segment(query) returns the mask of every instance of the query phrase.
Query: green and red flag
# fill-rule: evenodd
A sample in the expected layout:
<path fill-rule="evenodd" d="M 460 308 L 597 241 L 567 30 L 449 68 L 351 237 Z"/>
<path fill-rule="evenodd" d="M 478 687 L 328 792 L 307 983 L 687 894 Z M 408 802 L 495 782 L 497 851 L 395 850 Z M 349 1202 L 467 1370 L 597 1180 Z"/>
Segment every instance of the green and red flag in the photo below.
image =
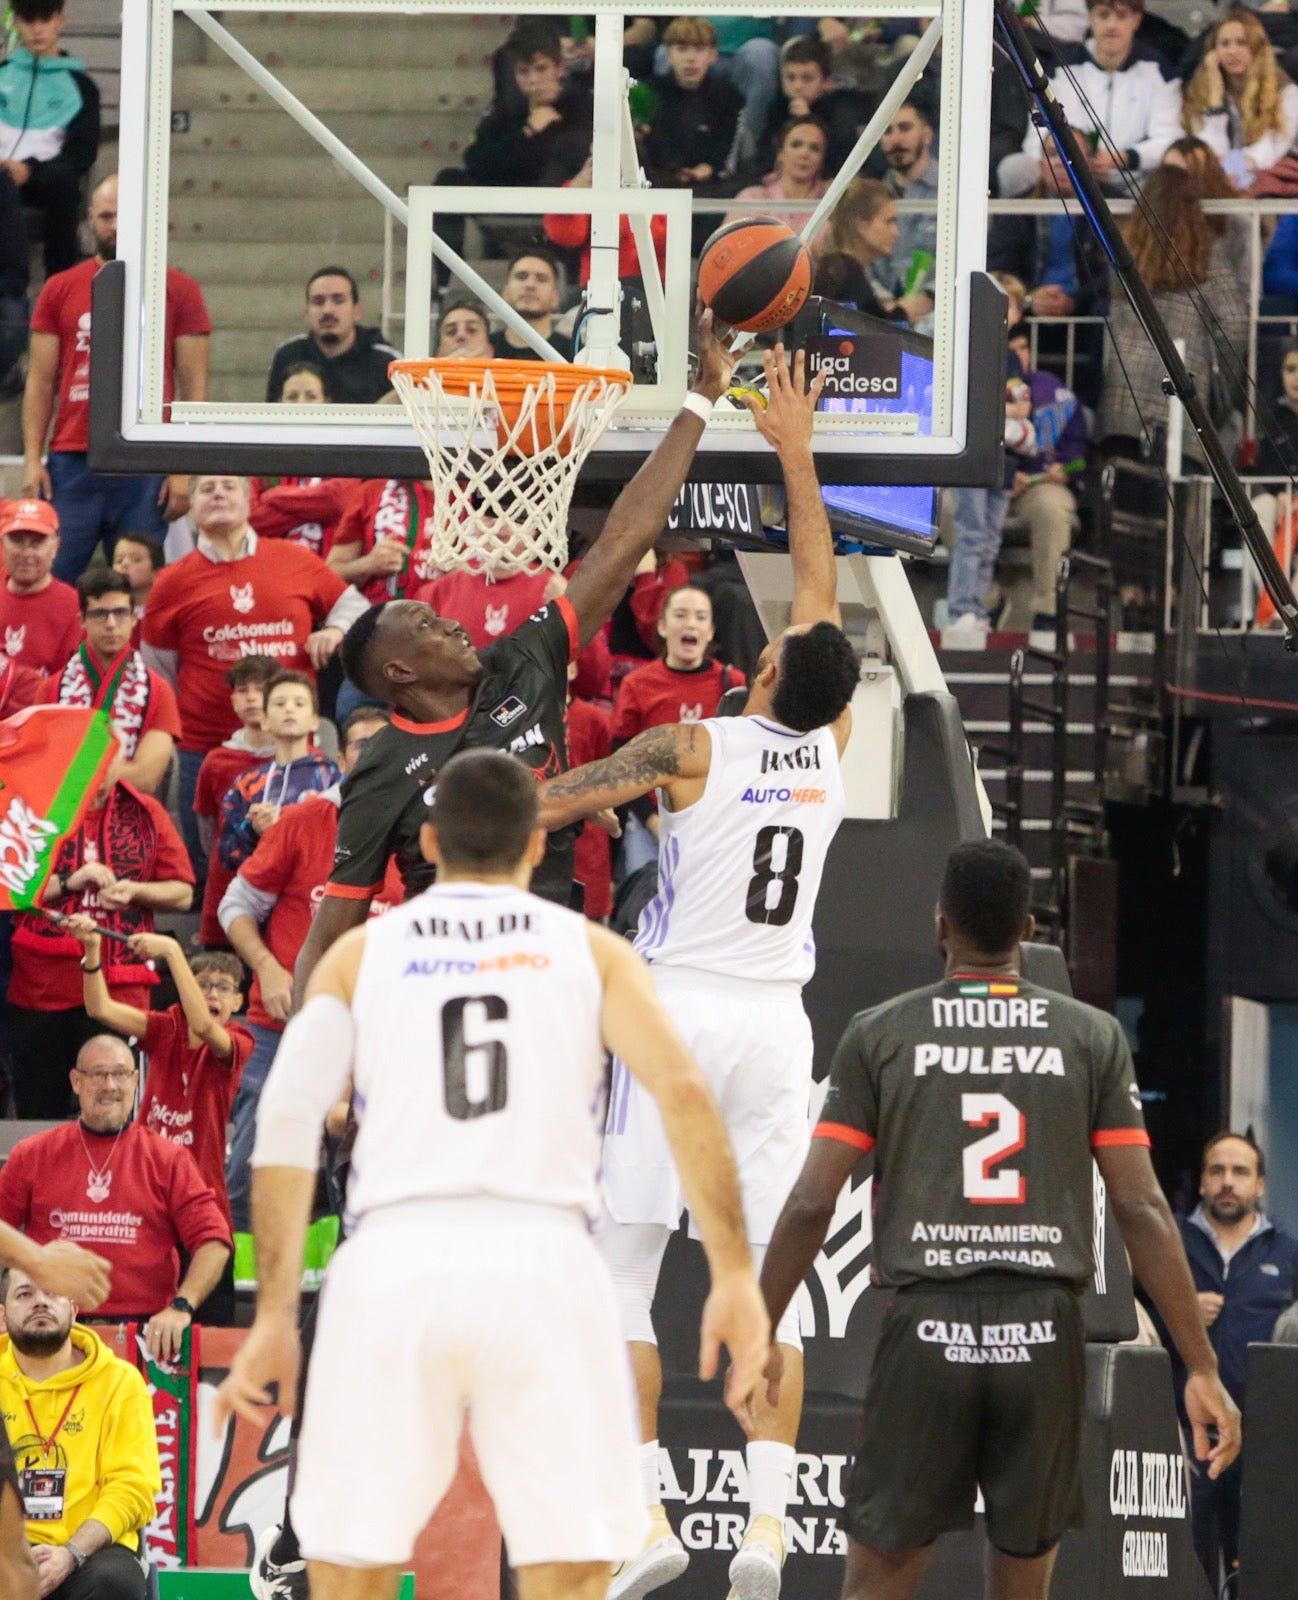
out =
<path fill-rule="evenodd" d="M 37 904 L 61 841 L 76 830 L 98 790 L 119 747 L 109 719 L 101 710 L 38 705 L 0 722 L 0 911 L 30 910 Z"/>

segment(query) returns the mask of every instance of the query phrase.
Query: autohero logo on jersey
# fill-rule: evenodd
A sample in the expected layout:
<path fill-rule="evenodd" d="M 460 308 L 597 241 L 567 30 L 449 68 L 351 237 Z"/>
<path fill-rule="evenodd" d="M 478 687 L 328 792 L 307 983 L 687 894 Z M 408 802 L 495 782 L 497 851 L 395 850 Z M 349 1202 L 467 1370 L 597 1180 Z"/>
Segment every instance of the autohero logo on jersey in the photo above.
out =
<path fill-rule="evenodd" d="M 826 380 L 822 393 L 822 399 L 900 398 L 901 392 L 901 342 L 887 335 L 828 335 L 811 335 L 805 342 L 809 380 L 825 373 Z"/>
<path fill-rule="evenodd" d="M 1181 1454 L 1116 1448 L 1111 1455 L 1109 1490 L 1111 1515 L 1116 1518 L 1143 1518 L 1184 1521 L 1188 1516 L 1185 1464 Z M 1156 1528 L 1127 1529 L 1122 1536 L 1122 1572 L 1124 1577 L 1169 1577 L 1168 1532 Z"/>
<path fill-rule="evenodd" d="M 788 772 L 793 773 L 808 773 L 821 770 L 820 749 L 815 743 L 784 750 L 766 749 L 761 750 L 761 774 Z M 826 804 L 827 792 L 823 787 L 747 786 L 741 797 L 741 803 L 760 804 L 782 803 L 807 804 Z"/>
<path fill-rule="evenodd" d="M 1053 1320 L 983 1324 L 980 1330 L 970 1323 L 940 1319 L 922 1319 L 917 1326 L 917 1337 L 922 1342 L 944 1346 L 945 1360 L 958 1364 L 991 1365 L 1030 1363 L 1031 1347 L 1056 1343 Z"/>
<path fill-rule="evenodd" d="M 660 1501 L 685 1506 L 678 1520 L 679 1536 L 686 1548 L 694 1551 L 738 1551 L 747 1523 L 749 1480 L 743 1450 L 659 1446 Z M 844 1488 L 851 1459 L 845 1454 L 798 1454 L 796 1458 L 784 1527 L 788 1554 L 839 1556 L 846 1554 L 846 1540 L 836 1521 L 836 1510 L 844 1505 Z"/>

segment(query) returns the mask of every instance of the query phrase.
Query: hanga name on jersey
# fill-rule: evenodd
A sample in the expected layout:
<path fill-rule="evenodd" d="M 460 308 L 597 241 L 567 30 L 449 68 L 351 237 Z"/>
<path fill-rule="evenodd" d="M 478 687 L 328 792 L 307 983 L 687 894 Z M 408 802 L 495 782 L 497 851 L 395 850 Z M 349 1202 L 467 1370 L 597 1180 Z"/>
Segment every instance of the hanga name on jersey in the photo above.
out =
<path fill-rule="evenodd" d="M 915 1046 L 914 1076 L 925 1077 L 930 1067 L 940 1067 L 947 1074 L 993 1075 L 1026 1074 L 1066 1076 L 1061 1049 L 1055 1046 L 955 1046 L 926 1043 Z"/>

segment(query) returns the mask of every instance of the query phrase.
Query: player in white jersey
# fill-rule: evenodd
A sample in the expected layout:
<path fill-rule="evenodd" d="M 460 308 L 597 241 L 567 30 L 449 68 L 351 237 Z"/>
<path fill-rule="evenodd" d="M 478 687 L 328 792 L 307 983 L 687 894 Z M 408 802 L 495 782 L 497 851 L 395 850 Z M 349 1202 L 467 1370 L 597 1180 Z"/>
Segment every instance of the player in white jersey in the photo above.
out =
<path fill-rule="evenodd" d="M 292 1509 L 315 1600 L 391 1600 L 419 1532 L 452 1480 L 466 1411 L 483 1479 L 494 1501 L 523 1600 L 598 1600 L 614 1562 L 640 1549 L 647 1521 L 639 1488 L 634 1417 L 611 1280 L 590 1236 L 596 1215 L 606 1047 L 625 1060 L 658 1104 L 707 1246 L 714 1282 L 703 1320 L 700 1375 L 713 1375 L 722 1341 L 732 1352 L 726 1396 L 736 1409 L 764 1363 L 770 1335 L 746 1244 L 737 1176 L 717 1109 L 701 1075 L 655 997 L 645 964 L 617 937 L 526 891 L 545 849 L 532 773 L 508 754 L 472 750 L 442 768 L 422 847 L 440 871 L 435 887 L 334 944 L 313 973 L 304 1010 L 289 1025 L 259 1107 L 252 1208 L 260 1278 L 256 1322 L 222 1389 L 219 1406 L 255 1418 L 276 1382 L 283 1411 L 296 1391 L 298 1283 L 322 1118 L 352 1078 L 359 1125 L 348 1191 L 350 1235 L 332 1262 L 320 1310 Z"/>
<path fill-rule="evenodd" d="M 801 352 L 790 371 L 779 348 L 766 358 L 769 408 L 753 411 L 759 428 L 777 450 L 785 479 L 794 588 L 790 626 L 763 650 L 742 717 L 654 727 L 604 760 L 565 774 L 542 787 L 542 821 L 550 827 L 659 791 L 659 887 L 641 916 L 634 947 L 650 962 L 657 993 L 701 1065 L 721 1107 L 738 1163 L 750 1243 L 759 1261 L 808 1149 L 813 1037 L 800 995 L 815 966 L 812 915 L 826 855 L 845 808 L 839 760 L 850 733 L 850 703 L 860 672 L 855 652 L 842 630 L 831 536 L 812 455 L 812 423 L 819 382 L 805 392 Z M 608 1600 L 635 1600 L 683 1572 L 689 1559 L 661 1506 L 656 1417 L 663 1379 L 650 1310 L 663 1255 L 686 1199 L 655 1107 L 619 1062 L 615 1069 L 604 1148 L 605 1254 L 612 1269 L 640 1400 L 644 1486 L 653 1526 L 641 1555 L 615 1573 Z M 748 1454 L 751 1520 L 729 1574 L 737 1600 L 775 1600 L 784 1555 L 783 1528 L 801 1409 L 801 1343 L 795 1306 L 775 1331 L 792 1378 L 773 1409 L 760 1394 Z"/>

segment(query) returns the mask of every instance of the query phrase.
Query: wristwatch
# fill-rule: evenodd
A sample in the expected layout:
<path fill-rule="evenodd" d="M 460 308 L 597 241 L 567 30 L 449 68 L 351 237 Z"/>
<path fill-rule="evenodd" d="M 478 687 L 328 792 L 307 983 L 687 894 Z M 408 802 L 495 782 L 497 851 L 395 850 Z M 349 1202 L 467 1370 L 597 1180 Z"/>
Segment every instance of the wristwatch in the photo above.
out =
<path fill-rule="evenodd" d="M 88 1559 L 88 1553 L 80 1549 L 73 1541 L 69 1540 L 64 1547 L 74 1560 L 76 1569 L 80 1570 Z"/>
<path fill-rule="evenodd" d="M 194 1314 L 194 1308 L 188 1299 L 178 1295 L 170 1303 L 169 1308 L 184 1312 L 192 1319 Z"/>

